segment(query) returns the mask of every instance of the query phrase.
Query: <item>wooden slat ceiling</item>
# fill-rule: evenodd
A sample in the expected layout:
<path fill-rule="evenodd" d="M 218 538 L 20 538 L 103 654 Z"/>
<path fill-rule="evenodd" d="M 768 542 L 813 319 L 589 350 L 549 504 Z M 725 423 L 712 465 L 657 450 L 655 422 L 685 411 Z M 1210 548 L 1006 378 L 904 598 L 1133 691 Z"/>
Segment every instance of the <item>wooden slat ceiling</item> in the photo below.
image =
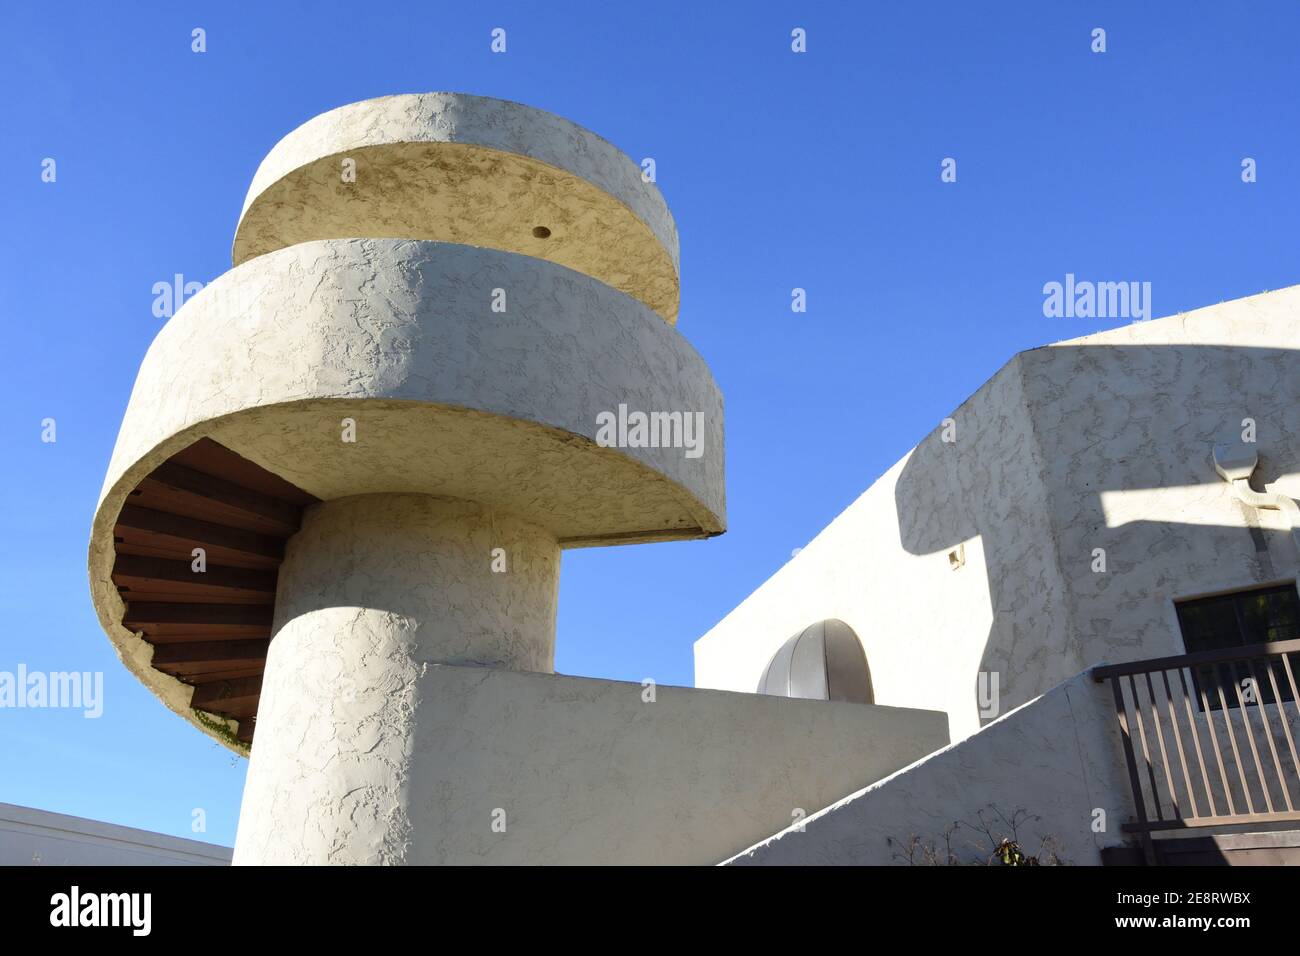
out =
<path fill-rule="evenodd" d="M 303 509 L 318 499 L 206 437 L 170 458 L 142 480 L 122 508 L 113 532 L 116 552 L 112 578 L 125 604 L 122 626 L 141 634 L 154 646 L 153 667 L 195 687 L 192 707 L 239 720 L 238 739 L 250 744 L 253 738 L 263 670 L 269 644 L 279 564 L 283 558 L 285 541 L 299 528 Z M 193 571 L 195 547 L 206 551 L 206 571 Z"/>

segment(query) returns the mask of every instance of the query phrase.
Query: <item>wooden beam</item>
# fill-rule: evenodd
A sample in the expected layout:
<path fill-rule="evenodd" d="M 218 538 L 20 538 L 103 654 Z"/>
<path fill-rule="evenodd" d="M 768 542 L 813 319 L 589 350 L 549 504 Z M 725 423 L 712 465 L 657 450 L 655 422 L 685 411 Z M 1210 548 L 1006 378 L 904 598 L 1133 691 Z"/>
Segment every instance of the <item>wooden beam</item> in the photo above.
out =
<path fill-rule="evenodd" d="M 120 525 L 114 529 L 115 536 L 114 543 L 117 554 L 190 561 L 194 546 L 204 546 L 208 561 L 228 567 L 275 571 L 279 567 L 280 559 L 227 550 L 209 543 L 198 544 L 186 543 L 180 540 L 125 528 Z"/>
<path fill-rule="evenodd" d="M 214 639 L 270 638 L 273 612 L 273 605 L 175 603 L 173 602 L 129 602 L 121 623 L 130 630 L 143 632 L 151 638 L 164 638 L 171 635 L 202 634 Z"/>
<path fill-rule="evenodd" d="M 204 437 L 172 456 L 168 461 L 222 478 L 246 488 L 301 506 L 306 506 L 320 500 L 273 473 L 209 438 Z"/>
<path fill-rule="evenodd" d="M 193 708 L 215 713 L 241 717 L 255 715 L 262 684 L 262 677 L 258 676 L 213 682 L 196 687 L 190 702 Z"/>
<path fill-rule="evenodd" d="M 156 590 L 122 583 L 117 589 L 124 602 L 175 603 L 214 603 L 256 605 L 268 605 L 273 603 L 274 599 L 273 595 L 246 595 L 227 591 L 219 593 L 212 592 L 194 593 L 181 589 L 182 585 L 174 585 L 175 590 Z"/>
<path fill-rule="evenodd" d="M 234 665 L 265 662 L 270 640 L 247 640 L 241 641 L 194 642 L 185 643 L 163 644 L 155 647 L 152 660 L 153 666 L 219 662 Z"/>
<path fill-rule="evenodd" d="M 267 639 L 271 637 L 271 625 L 234 624 L 216 625 L 209 623 L 146 623 L 133 626 L 124 623 L 128 629 L 141 632 L 150 643 L 155 645 L 186 642 Z"/>
<path fill-rule="evenodd" d="M 127 625 L 152 623 L 167 624 L 263 625 L 270 626 L 274 609 L 270 606 L 254 605 L 130 602 L 122 622 Z"/>
<path fill-rule="evenodd" d="M 250 717 L 241 719 L 238 726 L 237 737 L 240 741 L 251 744 L 255 733 L 256 717 Z"/>
<path fill-rule="evenodd" d="M 240 664 L 228 664 L 219 662 L 190 664 L 160 665 L 156 669 L 194 687 L 215 682 L 240 678 L 261 676 L 265 669 L 265 662 L 259 662 Z"/>
<path fill-rule="evenodd" d="M 165 462 L 148 475 L 138 487 L 145 494 L 155 493 L 168 504 L 167 510 L 219 523 L 237 525 L 252 521 L 254 530 L 286 536 L 296 531 L 300 523 L 301 510 L 299 506 L 241 486 L 233 482 L 172 462 Z"/>
<path fill-rule="evenodd" d="M 281 538 L 131 505 L 124 505 L 119 514 L 114 533 L 119 536 L 131 532 L 143 533 L 147 541 L 149 537 L 167 539 L 184 549 L 213 546 L 228 551 L 272 560 L 279 563 L 283 558 L 283 542 Z"/>
<path fill-rule="evenodd" d="M 162 595 L 170 594 L 191 595 L 218 603 L 224 598 L 237 598 L 269 604 L 274 599 L 277 574 L 271 571 L 210 565 L 202 572 L 194 571 L 189 561 L 124 554 L 117 554 L 112 573 L 113 582 L 128 591 Z"/>
<path fill-rule="evenodd" d="M 213 625 L 186 625 L 184 626 L 169 626 L 164 633 L 146 633 L 146 640 L 155 647 L 166 645 L 184 643 L 198 643 L 268 639 L 270 628 L 265 628 L 263 633 L 249 634 L 237 627 Z"/>

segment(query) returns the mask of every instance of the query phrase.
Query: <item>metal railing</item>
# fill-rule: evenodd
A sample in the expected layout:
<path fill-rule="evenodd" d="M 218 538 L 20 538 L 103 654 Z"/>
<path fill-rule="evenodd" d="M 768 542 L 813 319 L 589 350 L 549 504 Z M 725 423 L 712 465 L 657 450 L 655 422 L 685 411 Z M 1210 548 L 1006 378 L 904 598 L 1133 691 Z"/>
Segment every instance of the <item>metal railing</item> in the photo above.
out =
<path fill-rule="evenodd" d="M 1123 824 L 1125 832 L 1140 833 L 1149 863 L 1154 861 L 1150 838 L 1153 831 L 1241 824 L 1300 822 L 1300 763 L 1295 742 L 1300 733 L 1296 671 L 1300 660 L 1300 639 L 1098 667 L 1092 670 L 1093 680 L 1111 685 L 1137 816 L 1136 822 Z"/>

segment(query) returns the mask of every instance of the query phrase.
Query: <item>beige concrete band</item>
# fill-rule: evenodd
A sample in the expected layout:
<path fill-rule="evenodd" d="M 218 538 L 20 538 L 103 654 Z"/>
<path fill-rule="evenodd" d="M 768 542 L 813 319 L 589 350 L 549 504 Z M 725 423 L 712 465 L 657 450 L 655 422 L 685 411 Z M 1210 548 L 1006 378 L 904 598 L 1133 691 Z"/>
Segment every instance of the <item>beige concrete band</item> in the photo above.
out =
<path fill-rule="evenodd" d="M 260 165 L 247 196 L 231 253 L 235 264 L 299 242 L 337 238 L 411 238 L 483 246 L 546 259 L 591 276 L 643 302 L 670 323 L 677 321 L 679 294 L 678 240 L 673 219 L 655 185 L 644 180 L 639 166 L 605 140 L 558 116 L 508 101 L 446 92 L 385 97 L 344 106 L 313 118 L 280 141 Z"/>

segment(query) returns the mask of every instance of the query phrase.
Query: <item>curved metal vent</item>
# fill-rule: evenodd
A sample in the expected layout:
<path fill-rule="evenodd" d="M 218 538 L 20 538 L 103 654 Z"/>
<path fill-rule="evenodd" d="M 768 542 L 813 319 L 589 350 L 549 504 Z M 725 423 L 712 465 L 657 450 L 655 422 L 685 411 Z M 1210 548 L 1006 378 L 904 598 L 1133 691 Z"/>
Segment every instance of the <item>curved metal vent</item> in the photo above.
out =
<path fill-rule="evenodd" d="M 872 704 L 874 700 L 870 671 L 861 643 L 852 628 L 839 619 L 830 619 L 813 624 L 786 641 L 769 662 L 759 682 L 758 692 L 766 695 Z"/>

